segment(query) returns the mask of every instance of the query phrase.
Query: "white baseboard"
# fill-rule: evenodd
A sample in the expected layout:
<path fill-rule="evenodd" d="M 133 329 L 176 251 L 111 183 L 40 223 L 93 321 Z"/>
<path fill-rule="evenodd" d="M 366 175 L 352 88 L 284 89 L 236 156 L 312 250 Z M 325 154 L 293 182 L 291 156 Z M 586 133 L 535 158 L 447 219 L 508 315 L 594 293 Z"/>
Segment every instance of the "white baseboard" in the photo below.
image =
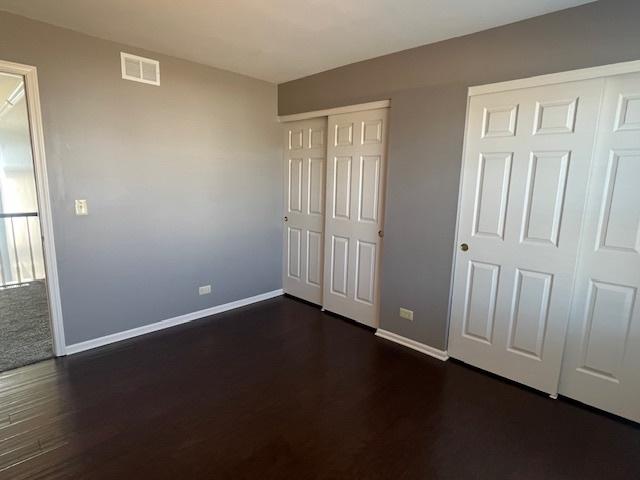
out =
<path fill-rule="evenodd" d="M 283 290 L 279 289 L 251 297 L 197 311 L 136 328 L 116 333 L 66 346 L 66 353 L 69 355 L 128 339 L 149 333 L 161 330 L 189 322 L 198 319 L 227 311 L 283 295 Z"/>
<path fill-rule="evenodd" d="M 410 339 L 382 329 L 377 329 L 375 335 L 388 340 L 402 345 L 420 352 L 438 359 L 444 361 L 448 360 L 449 358 L 447 351 L 440 350 L 422 343 Z"/>

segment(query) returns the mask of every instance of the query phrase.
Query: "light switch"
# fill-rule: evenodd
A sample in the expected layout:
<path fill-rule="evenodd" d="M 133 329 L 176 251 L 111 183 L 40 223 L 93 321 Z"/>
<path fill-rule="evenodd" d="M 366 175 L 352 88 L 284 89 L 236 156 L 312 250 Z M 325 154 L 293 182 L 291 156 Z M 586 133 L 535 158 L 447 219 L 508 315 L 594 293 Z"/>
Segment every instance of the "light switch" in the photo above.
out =
<path fill-rule="evenodd" d="M 88 215 L 88 209 L 87 200 L 83 199 L 78 199 L 76 200 L 75 201 L 75 212 L 77 216 L 83 216 Z"/>
<path fill-rule="evenodd" d="M 402 318 L 413 321 L 413 312 L 414 311 L 403 308 L 400 308 L 399 314 L 401 318 Z"/>

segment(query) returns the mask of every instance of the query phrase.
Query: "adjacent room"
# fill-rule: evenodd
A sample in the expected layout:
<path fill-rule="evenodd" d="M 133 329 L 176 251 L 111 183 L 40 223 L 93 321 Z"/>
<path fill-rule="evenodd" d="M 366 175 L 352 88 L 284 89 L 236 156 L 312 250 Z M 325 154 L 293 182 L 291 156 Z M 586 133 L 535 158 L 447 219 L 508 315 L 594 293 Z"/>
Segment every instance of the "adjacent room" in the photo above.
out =
<path fill-rule="evenodd" d="M 0 0 L 0 479 L 536 479 L 640 479 L 640 3 L 636 0 L 432 0 L 304 1 Z"/>
<path fill-rule="evenodd" d="M 0 72 L 0 96 L 3 100 L 0 110 L 0 222 L 0 305 L 0 372 L 53 357 L 52 342 L 45 279 L 45 270 L 37 203 L 36 186 L 23 77 Z"/>

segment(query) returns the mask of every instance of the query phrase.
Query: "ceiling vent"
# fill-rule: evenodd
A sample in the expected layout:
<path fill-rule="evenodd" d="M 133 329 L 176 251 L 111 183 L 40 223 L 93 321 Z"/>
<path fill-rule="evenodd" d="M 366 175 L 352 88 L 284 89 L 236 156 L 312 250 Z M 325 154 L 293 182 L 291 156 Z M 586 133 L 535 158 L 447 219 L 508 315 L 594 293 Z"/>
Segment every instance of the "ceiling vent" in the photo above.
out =
<path fill-rule="evenodd" d="M 128 80 L 159 86 L 160 84 L 160 78 L 159 61 L 142 57 L 123 52 L 121 52 L 121 62 L 122 78 Z"/>

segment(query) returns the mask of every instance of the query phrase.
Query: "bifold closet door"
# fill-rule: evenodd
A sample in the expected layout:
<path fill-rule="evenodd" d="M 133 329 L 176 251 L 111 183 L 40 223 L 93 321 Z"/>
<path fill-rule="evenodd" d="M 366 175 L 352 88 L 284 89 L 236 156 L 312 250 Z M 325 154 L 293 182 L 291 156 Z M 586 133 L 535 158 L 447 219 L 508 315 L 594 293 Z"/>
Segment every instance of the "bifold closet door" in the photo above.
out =
<path fill-rule="evenodd" d="M 378 327 L 379 293 L 378 281 L 382 239 L 384 187 L 388 109 L 380 109 L 330 116 L 328 122 L 326 219 L 325 248 L 325 268 L 323 306 L 328 310 L 373 327 Z"/>
<path fill-rule="evenodd" d="M 579 238 L 600 102 L 604 81 L 598 79 L 473 96 L 469 100 L 461 198 L 458 226 L 458 243 L 453 284 L 449 353 L 457 359 L 549 393 L 557 393 L 566 330 L 569 314 Z"/>
<path fill-rule="evenodd" d="M 559 392 L 580 401 L 640 422 L 640 302 L 637 295 L 640 285 L 640 74 L 606 78 L 605 93 L 591 178 L 572 313 L 567 340 Z"/>
<path fill-rule="evenodd" d="M 284 124 L 284 172 L 285 196 L 284 217 L 283 288 L 286 293 L 317 304 L 322 303 L 323 273 L 323 258 L 326 152 L 326 117 Z"/>

